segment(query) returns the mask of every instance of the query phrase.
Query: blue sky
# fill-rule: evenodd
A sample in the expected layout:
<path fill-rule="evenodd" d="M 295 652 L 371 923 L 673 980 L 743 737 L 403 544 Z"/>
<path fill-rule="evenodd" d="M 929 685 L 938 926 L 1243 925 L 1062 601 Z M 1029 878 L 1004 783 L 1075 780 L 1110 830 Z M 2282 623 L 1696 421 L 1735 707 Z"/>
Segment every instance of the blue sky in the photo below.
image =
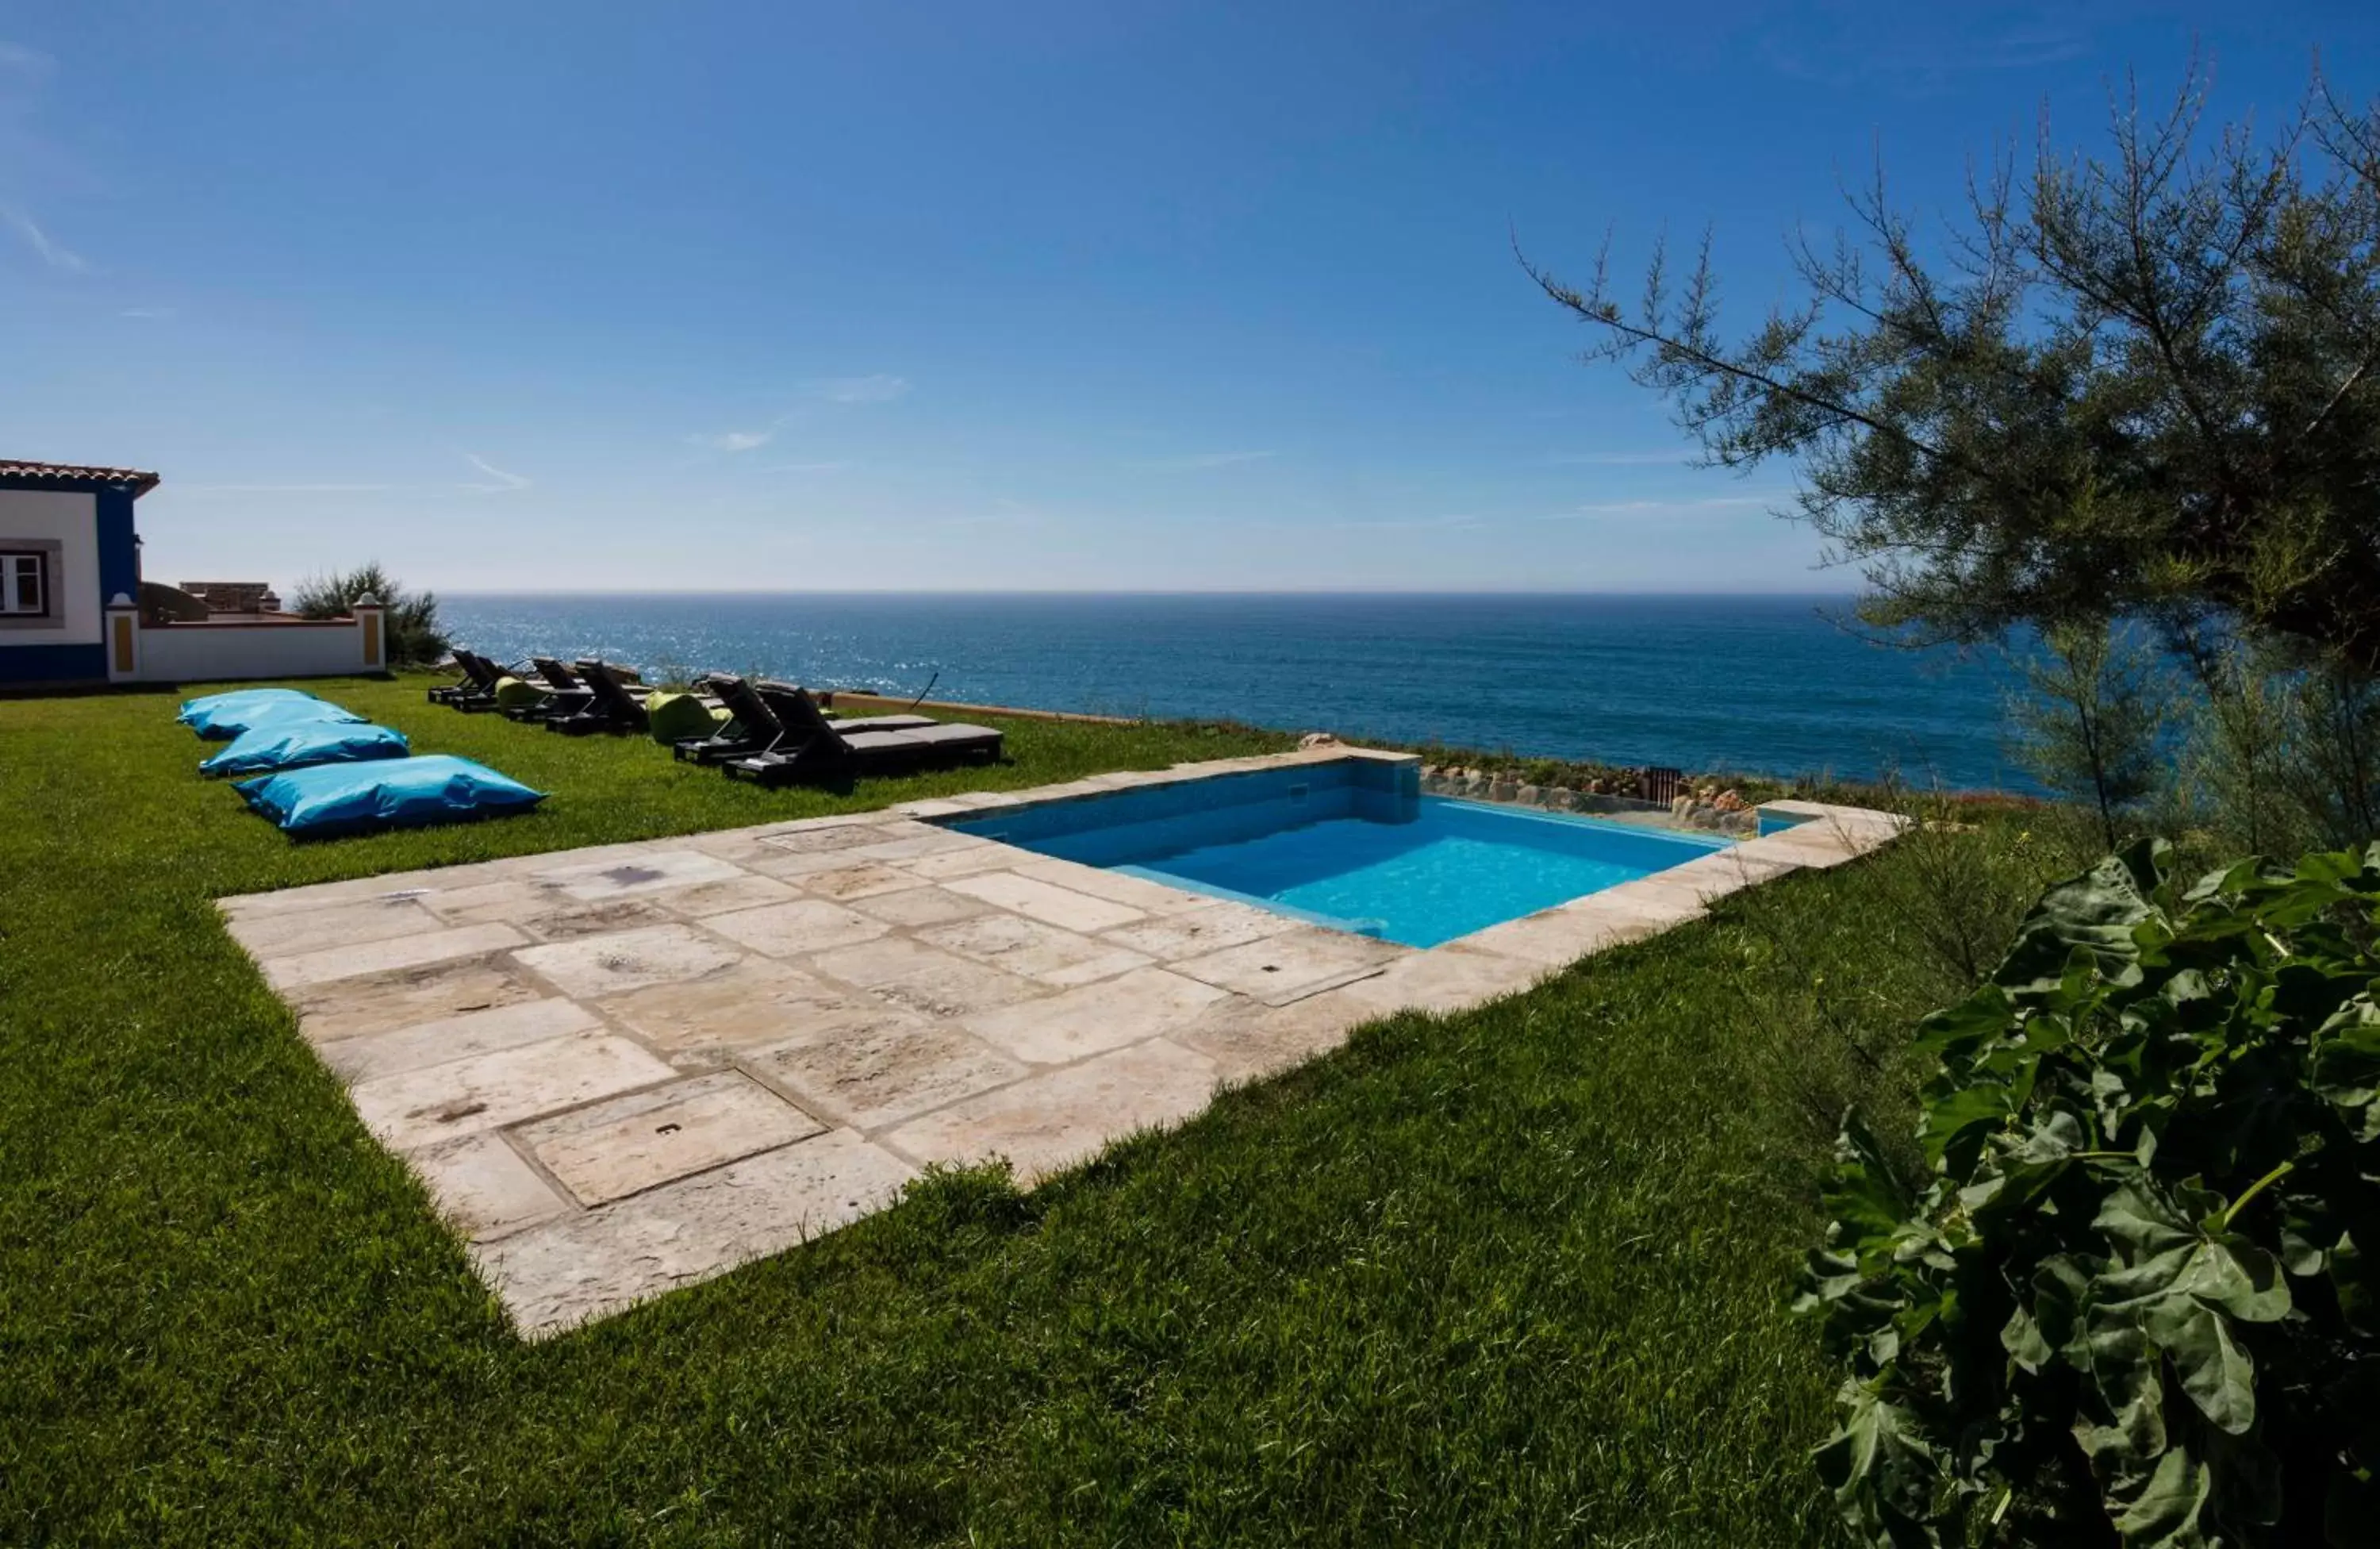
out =
<path fill-rule="evenodd" d="M 1717 6 L 945 4 L 152 4 L 0 5 L 0 455 L 139 465 L 166 477 L 140 508 L 152 578 L 274 579 L 377 556 L 409 580 L 449 590 L 913 588 L 1843 590 L 1806 531 L 1772 517 L 1791 473 L 1695 470 L 1663 409 L 1611 370 L 1575 363 L 1586 337 L 1516 271 L 1509 233 L 1558 270 L 1582 271 L 1610 225 L 1620 262 L 1713 222 L 1733 316 L 1749 322 L 1784 286 L 1779 241 L 1801 223 L 1836 224 L 1838 175 L 1863 176 L 1879 144 L 1897 187 L 1923 210 L 1956 200 L 1967 161 L 2048 110 L 2062 132 L 2087 141 L 2128 67 L 2162 94 L 2198 42 L 2214 63 L 2216 113 L 2280 112 L 2302 91 L 2316 45 L 2351 93 L 2373 92 L 2380 14 L 2365 5 Z"/>

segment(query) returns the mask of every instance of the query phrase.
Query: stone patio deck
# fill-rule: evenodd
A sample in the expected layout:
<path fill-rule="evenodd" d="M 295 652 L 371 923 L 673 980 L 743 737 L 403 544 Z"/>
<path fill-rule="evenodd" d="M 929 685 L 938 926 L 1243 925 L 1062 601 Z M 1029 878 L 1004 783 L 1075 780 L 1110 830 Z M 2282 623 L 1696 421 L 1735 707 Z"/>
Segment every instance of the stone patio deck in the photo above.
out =
<path fill-rule="evenodd" d="M 304 1036 L 342 1078 L 366 1127 L 415 1169 L 525 1335 L 541 1337 L 805 1240 L 890 1202 L 924 1165 L 1007 1157 L 1028 1185 L 1134 1131 L 1190 1117 L 1221 1084 L 1273 1073 L 1337 1045 L 1356 1024 L 1404 1006 L 1449 1011 L 1521 990 L 1585 954 L 1698 917 L 1711 898 L 1801 867 L 1835 865 L 1890 838 L 1898 821 L 1883 813 L 1778 802 L 1809 823 L 1422 952 L 949 831 L 926 819 L 1293 763 L 1383 755 L 1336 748 L 1088 779 L 1061 787 L 346 882 L 222 900 L 228 927 L 298 1014 Z"/>

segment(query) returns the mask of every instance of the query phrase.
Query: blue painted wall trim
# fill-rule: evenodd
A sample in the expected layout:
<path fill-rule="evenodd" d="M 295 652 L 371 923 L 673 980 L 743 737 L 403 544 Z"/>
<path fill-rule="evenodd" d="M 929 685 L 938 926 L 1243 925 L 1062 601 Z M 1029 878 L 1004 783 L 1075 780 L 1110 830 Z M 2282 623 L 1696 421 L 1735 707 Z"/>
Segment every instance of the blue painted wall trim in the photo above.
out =
<path fill-rule="evenodd" d="M 55 684 L 106 681 L 107 676 L 107 654 L 103 644 L 11 646 L 0 652 L 0 684 Z"/>
<path fill-rule="evenodd" d="M 138 602 L 139 565 L 135 543 L 134 508 L 135 495 L 125 490 L 104 490 L 96 494 L 96 531 L 99 563 L 100 604 L 103 607 L 118 592 Z"/>

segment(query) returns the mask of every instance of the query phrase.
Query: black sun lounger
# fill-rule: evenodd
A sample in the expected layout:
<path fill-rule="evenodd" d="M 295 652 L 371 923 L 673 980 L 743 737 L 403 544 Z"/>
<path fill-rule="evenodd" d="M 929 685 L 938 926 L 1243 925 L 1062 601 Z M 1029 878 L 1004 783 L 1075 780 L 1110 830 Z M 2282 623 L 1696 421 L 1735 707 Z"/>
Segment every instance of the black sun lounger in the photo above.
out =
<path fill-rule="evenodd" d="M 642 697 L 631 692 L 608 665 L 598 661 L 582 661 L 577 669 L 591 697 L 583 710 L 543 722 L 547 730 L 574 736 L 603 732 L 622 734 L 643 730 L 647 724 L 647 714 Z"/>
<path fill-rule="evenodd" d="M 902 728 L 860 728 L 856 723 L 831 724 L 805 690 L 791 689 L 772 696 L 771 705 L 786 736 L 770 751 L 728 760 L 721 766 L 725 774 L 771 787 L 807 781 L 837 782 L 867 775 L 950 767 L 973 762 L 996 762 L 1002 754 L 1003 734 L 990 728 L 953 723 Z"/>
<path fill-rule="evenodd" d="M 458 691 L 442 701 L 450 707 L 470 714 L 482 713 L 497 709 L 496 692 L 499 683 L 508 672 L 487 656 L 458 649 L 454 653 L 467 674 L 468 686 L 458 686 Z"/>
<path fill-rule="evenodd" d="M 710 736 L 680 739 L 673 745 L 673 758 L 705 765 L 768 751 L 784 737 L 783 727 L 746 678 L 735 675 L 713 673 L 697 680 L 696 687 L 715 697 L 733 720 Z"/>
<path fill-rule="evenodd" d="M 425 692 L 428 702 L 455 706 L 463 700 L 486 696 L 492 693 L 492 678 L 483 682 L 481 675 L 485 668 L 484 659 L 465 649 L 455 648 L 449 652 L 455 666 L 463 676 L 457 681 L 431 688 Z"/>
<path fill-rule="evenodd" d="M 532 704 L 504 708 L 501 712 L 509 719 L 525 723 L 548 721 L 573 714 L 589 707 L 594 693 L 572 669 L 553 658 L 533 657 L 529 660 L 537 671 L 537 677 L 526 680 L 543 690 L 541 697 Z"/>
<path fill-rule="evenodd" d="M 898 714 L 864 717 L 840 717 L 824 711 L 803 687 L 764 678 L 753 686 L 757 694 L 783 726 L 803 725 L 815 716 L 840 732 L 913 730 L 940 725 L 931 717 L 912 714 Z"/>
<path fill-rule="evenodd" d="M 786 740 L 784 714 L 802 720 L 805 712 L 790 699 L 804 693 L 798 687 L 765 680 L 755 684 L 736 675 L 712 673 L 697 681 L 697 688 L 708 690 L 733 717 L 732 725 L 710 736 L 681 740 L 673 746 L 675 759 L 705 764 L 771 751 Z M 917 729 L 936 725 L 930 717 L 912 714 L 897 714 L 855 720 L 825 719 L 839 731 Z"/>

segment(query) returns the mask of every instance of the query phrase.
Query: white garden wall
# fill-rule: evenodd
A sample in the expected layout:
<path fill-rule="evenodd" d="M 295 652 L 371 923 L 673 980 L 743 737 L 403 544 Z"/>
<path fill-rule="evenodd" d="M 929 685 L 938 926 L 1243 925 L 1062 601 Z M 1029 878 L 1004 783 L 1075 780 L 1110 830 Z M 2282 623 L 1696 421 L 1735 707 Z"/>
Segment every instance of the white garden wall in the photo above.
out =
<path fill-rule="evenodd" d="M 364 628 L 353 618 L 316 623 L 243 623 L 212 621 L 144 626 L 140 630 L 140 679 L 156 682 L 183 682 L 346 675 L 382 670 L 377 650 L 368 661 Z"/>

